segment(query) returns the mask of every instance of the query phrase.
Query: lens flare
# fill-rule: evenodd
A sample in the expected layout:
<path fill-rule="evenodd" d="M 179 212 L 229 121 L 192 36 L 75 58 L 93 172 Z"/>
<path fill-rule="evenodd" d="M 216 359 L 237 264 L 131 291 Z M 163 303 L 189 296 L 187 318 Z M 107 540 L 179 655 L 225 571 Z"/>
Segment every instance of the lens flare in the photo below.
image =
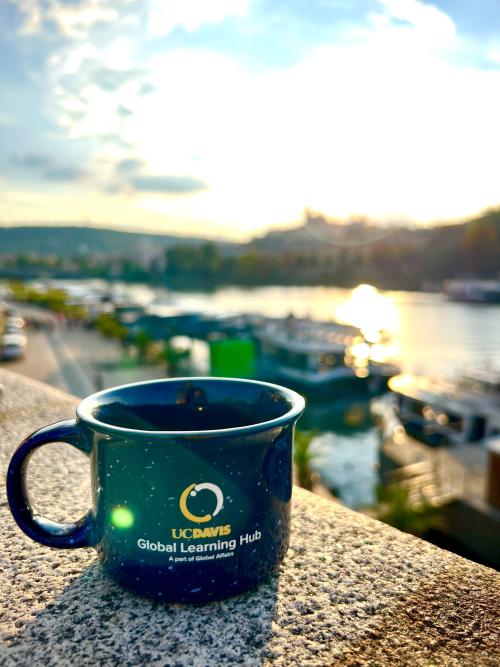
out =
<path fill-rule="evenodd" d="M 112 509 L 111 514 L 111 522 L 114 527 L 121 529 L 126 529 L 131 527 L 134 523 L 134 516 L 132 512 L 126 507 L 122 506 L 117 506 Z"/>

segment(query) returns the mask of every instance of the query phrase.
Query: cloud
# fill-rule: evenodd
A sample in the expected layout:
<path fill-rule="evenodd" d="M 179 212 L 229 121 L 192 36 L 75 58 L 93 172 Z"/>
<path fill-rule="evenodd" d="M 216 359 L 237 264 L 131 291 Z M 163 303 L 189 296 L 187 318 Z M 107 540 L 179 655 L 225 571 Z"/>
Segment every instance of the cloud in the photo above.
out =
<path fill-rule="evenodd" d="M 201 191 L 206 190 L 208 186 L 205 182 L 199 179 L 188 176 L 171 176 L 143 175 L 131 179 L 130 184 L 136 192 L 153 193 L 178 194 L 189 194 Z"/>
<path fill-rule="evenodd" d="M 122 149 L 128 150 L 132 148 L 131 144 L 124 139 L 120 134 L 110 132 L 106 134 L 97 134 L 93 137 L 96 142 L 104 148 L 109 149 L 112 145 Z"/>
<path fill-rule="evenodd" d="M 41 173 L 41 178 L 47 181 L 64 183 L 80 181 L 85 177 L 86 173 L 84 170 L 78 167 L 68 166 L 59 166 L 47 169 Z"/>
<path fill-rule="evenodd" d="M 26 36 L 36 34 L 40 31 L 43 21 L 43 8 L 37 0 L 19 0 L 18 7 L 19 10 L 23 16 L 23 21 L 19 29 L 19 35 Z"/>
<path fill-rule="evenodd" d="M 118 195 L 122 194 L 126 191 L 123 186 L 118 183 L 114 182 L 105 185 L 102 190 L 105 194 L 114 195 Z"/>
<path fill-rule="evenodd" d="M 23 15 L 24 21 L 20 29 L 20 35 L 35 35 L 41 32 L 48 23 L 57 25 L 62 34 L 72 39 L 84 39 L 95 26 L 100 23 L 115 21 L 119 15 L 113 1 L 109 0 L 63 0 L 58 2 L 38 0 L 18 0 L 18 7 Z"/>
<path fill-rule="evenodd" d="M 140 26 L 151 35 L 160 36 L 172 33 L 177 27 L 193 33 L 205 25 L 222 23 L 227 17 L 243 17 L 247 15 L 250 7 L 250 0 L 184 0 L 177 2 L 166 0 L 129 1 L 120 3 L 116 0 L 10 0 L 17 3 L 17 7 L 22 16 L 19 34 L 23 36 L 31 36 L 43 33 L 49 23 L 57 28 L 60 34 L 72 40 L 82 42 L 101 28 L 118 24 L 126 28 L 136 28 Z"/>
<path fill-rule="evenodd" d="M 132 173 L 136 173 L 142 170 L 145 164 L 142 160 L 138 159 L 130 158 L 128 159 L 124 159 L 117 163 L 115 169 L 116 173 L 122 175 L 127 175 Z"/>
<path fill-rule="evenodd" d="M 25 153 L 21 154 L 13 154 L 9 157 L 8 164 L 17 171 L 28 172 L 31 177 L 34 176 L 44 181 L 62 183 L 75 182 L 83 179 L 86 175 L 85 170 L 81 167 L 68 164 L 59 163 L 47 154 L 39 153 Z"/>
<path fill-rule="evenodd" d="M 116 163 L 114 167 L 115 177 L 105 186 L 105 192 L 112 194 L 120 193 L 128 195 L 132 193 L 147 193 L 181 195 L 187 195 L 203 191 L 208 189 L 207 183 L 201 179 L 190 176 L 163 175 L 143 173 L 147 162 L 137 158 L 125 158 Z"/>
<path fill-rule="evenodd" d="M 58 110 L 59 125 L 65 128 L 71 137 L 85 137 L 94 138 L 100 135 L 109 135 L 114 133 L 119 126 L 123 136 L 123 128 L 118 122 L 127 121 L 133 116 L 136 99 L 145 99 L 138 94 L 144 72 L 138 68 L 116 69 L 98 64 L 96 58 L 88 58 L 81 54 L 69 66 L 62 56 L 52 59 L 50 76 L 51 84 Z"/>
<path fill-rule="evenodd" d="M 198 30 L 202 25 L 219 23 L 230 16 L 244 17 L 249 11 L 250 0 L 184 0 L 177 2 L 167 2 L 163 0 L 151 0 L 148 27 L 151 34 L 156 35 L 165 35 L 171 33 L 175 28 L 180 27 L 190 32 Z"/>
<path fill-rule="evenodd" d="M 442 44 L 448 42 L 455 37 L 456 31 L 455 25 L 449 16 L 432 5 L 416 0 L 378 0 L 384 9 L 387 16 L 403 23 L 406 23 L 425 34 L 427 40 L 431 40 Z"/>
<path fill-rule="evenodd" d="M 114 92 L 130 82 L 138 79 L 145 73 L 141 70 L 137 69 L 115 69 L 108 67 L 101 67 L 97 69 L 93 67 L 93 63 L 87 63 L 86 71 L 84 70 L 80 72 L 80 76 L 86 77 L 88 82 L 96 85 L 104 91 L 109 92 Z"/>
<path fill-rule="evenodd" d="M 123 105 L 119 105 L 117 108 L 117 113 L 120 118 L 124 119 L 129 117 L 133 115 L 133 112 L 128 108 Z"/>
<path fill-rule="evenodd" d="M 51 159 L 46 155 L 38 153 L 27 153 L 23 154 L 14 154 L 10 156 L 9 163 L 16 168 L 30 170 L 38 171 L 47 167 L 52 164 Z"/>
<path fill-rule="evenodd" d="M 141 85 L 138 91 L 139 96 L 144 96 L 149 95 L 155 92 L 156 88 L 152 85 L 150 83 L 146 82 Z"/>

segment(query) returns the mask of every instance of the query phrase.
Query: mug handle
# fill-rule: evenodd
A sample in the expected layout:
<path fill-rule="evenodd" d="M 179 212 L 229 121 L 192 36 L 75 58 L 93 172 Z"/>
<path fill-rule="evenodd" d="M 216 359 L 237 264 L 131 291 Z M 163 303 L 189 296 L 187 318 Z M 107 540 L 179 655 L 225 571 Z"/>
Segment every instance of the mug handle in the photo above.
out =
<path fill-rule="evenodd" d="M 90 456 L 90 448 L 83 443 L 76 420 L 72 419 L 61 421 L 39 429 L 25 439 L 19 446 L 12 457 L 7 474 L 7 495 L 9 504 L 13 517 L 23 532 L 35 541 L 47 546 L 59 548 L 71 548 L 93 546 L 94 523 L 91 510 L 79 520 L 73 523 L 58 523 L 36 514 L 32 506 L 29 495 L 26 478 L 29 459 L 35 450 L 43 445 L 54 442 L 64 442 L 71 445 Z"/>

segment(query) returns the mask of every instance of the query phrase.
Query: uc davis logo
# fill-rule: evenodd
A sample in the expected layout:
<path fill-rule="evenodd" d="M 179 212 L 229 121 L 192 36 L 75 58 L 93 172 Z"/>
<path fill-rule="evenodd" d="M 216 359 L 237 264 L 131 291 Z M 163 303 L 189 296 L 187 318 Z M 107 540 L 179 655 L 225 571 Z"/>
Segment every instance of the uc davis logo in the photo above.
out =
<path fill-rule="evenodd" d="M 223 507 L 224 501 L 224 497 L 220 487 L 212 483 L 205 482 L 207 483 L 191 484 L 181 493 L 179 504 L 180 509 L 184 517 L 190 521 L 196 523 L 205 523 L 213 519 L 220 512 Z M 195 497 L 197 493 L 204 490 L 212 491 L 216 499 L 216 505 L 213 514 L 207 514 L 203 516 L 198 516 L 189 511 L 187 503 L 189 497 Z"/>

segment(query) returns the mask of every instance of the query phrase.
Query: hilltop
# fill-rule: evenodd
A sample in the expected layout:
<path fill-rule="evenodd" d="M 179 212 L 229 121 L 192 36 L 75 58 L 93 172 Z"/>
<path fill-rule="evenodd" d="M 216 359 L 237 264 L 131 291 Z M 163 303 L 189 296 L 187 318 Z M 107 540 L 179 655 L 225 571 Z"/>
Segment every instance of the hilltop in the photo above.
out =
<path fill-rule="evenodd" d="M 134 231 L 125 231 L 106 228 L 71 226 L 16 226 L 0 227 L 0 254 L 35 254 L 40 256 L 69 257 L 77 255 L 120 256 L 132 257 L 138 253 L 142 256 L 156 256 L 170 246 L 183 243 L 187 243 L 195 245 L 205 243 L 206 239 L 199 237 L 185 237 L 178 235 L 168 235 Z M 230 249 L 234 244 L 227 242 L 220 242 L 221 247 Z"/>

